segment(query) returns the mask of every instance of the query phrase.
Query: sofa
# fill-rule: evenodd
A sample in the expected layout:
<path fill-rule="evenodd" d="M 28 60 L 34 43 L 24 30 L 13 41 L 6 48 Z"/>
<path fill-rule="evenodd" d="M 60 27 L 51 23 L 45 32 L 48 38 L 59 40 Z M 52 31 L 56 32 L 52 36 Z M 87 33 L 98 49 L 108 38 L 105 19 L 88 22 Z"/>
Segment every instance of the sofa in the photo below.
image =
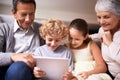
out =
<path fill-rule="evenodd" d="M 0 15 L 0 23 L 7 22 L 7 23 L 11 23 L 14 19 L 12 15 Z M 100 26 L 97 24 L 92 24 L 88 23 L 89 29 L 89 34 L 97 33 Z M 37 20 L 39 19 L 35 19 L 35 22 L 39 23 L 38 22 L 42 21 L 42 19 Z M 68 21 L 67 23 L 69 23 Z M 40 20 L 41 21 L 39 21 L 39 20 Z"/>
<path fill-rule="evenodd" d="M 3 22 L 10 24 L 13 22 L 14 18 L 12 15 L 0 15 L 0 23 L 5 23 Z M 97 24 L 92 24 L 88 23 L 89 34 L 93 34 L 98 32 L 100 26 Z M 35 21 L 34 22 L 38 23 L 36 24 L 42 24 L 43 20 L 45 19 L 41 19 L 35 18 Z M 98 42 L 94 40 L 98 45 L 100 48 L 100 42 Z M 69 22 L 65 21 L 64 21 L 66 25 L 67 24 L 68 26 Z M 43 41 L 43 43 L 44 43 L 44 42 Z M 41 23 L 40 23 L 40 22 L 41 22 Z"/>
<path fill-rule="evenodd" d="M 13 16 L 9 15 L 0 15 L 0 23 L 2 23 L 7 22 L 8 24 L 12 22 L 14 20 Z M 89 34 L 92 34 L 97 33 L 100 27 L 98 24 L 89 24 L 88 22 Z M 99 47 L 101 46 L 100 42 L 95 41 Z M 39 24 L 40 24 L 42 23 L 38 23 L 41 21 L 37 21 L 39 20 L 37 19 L 35 19 L 35 22 Z M 110 73 L 108 72 L 107 72 L 108 74 Z M 43 19 L 39 19 L 40 20 L 41 20 Z M 67 24 L 69 23 L 68 21 Z"/>

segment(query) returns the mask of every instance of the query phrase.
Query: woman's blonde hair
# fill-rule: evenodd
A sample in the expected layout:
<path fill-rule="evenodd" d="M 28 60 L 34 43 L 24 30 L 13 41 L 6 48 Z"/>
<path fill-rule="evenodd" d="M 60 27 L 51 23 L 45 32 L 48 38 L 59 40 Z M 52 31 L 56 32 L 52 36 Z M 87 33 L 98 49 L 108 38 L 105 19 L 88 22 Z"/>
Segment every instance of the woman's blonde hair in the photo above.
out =
<path fill-rule="evenodd" d="M 58 35 L 62 37 L 63 38 L 67 37 L 69 35 L 69 31 L 67 26 L 60 20 L 54 19 L 50 19 L 46 20 L 44 24 L 40 27 L 39 31 L 42 38 L 43 38 L 47 35 L 56 36 Z"/>

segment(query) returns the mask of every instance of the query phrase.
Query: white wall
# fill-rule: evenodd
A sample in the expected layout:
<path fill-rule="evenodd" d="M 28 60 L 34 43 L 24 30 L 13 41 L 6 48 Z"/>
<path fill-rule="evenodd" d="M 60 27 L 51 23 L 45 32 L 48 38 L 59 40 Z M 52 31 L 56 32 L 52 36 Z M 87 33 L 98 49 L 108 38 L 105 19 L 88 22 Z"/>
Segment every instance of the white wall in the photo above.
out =
<path fill-rule="evenodd" d="M 70 21 L 74 19 L 79 17 L 87 20 L 87 22 L 92 23 L 97 23 L 96 17 L 94 9 L 94 7 L 96 0 L 36 0 L 37 5 L 36 14 L 36 18 L 41 18 L 45 19 L 50 18 L 55 18 L 60 19 L 66 21 Z M 0 14 L 11 14 L 11 10 L 12 6 L 11 7 L 12 1 L 13 0 L 0 0 Z"/>

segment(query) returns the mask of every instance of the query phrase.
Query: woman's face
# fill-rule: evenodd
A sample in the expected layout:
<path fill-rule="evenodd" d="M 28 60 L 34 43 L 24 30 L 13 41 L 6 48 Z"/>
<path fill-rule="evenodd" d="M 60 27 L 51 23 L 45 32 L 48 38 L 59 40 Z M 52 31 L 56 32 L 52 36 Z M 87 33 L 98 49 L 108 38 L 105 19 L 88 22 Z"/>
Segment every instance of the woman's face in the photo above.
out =
<path fill-rule="evenodd" d="M 110 12 L 106 11 L 100 11 L 96 13 L 97 17 L 97 20 L 100 25 L 103 29 L 105 31 L 109 31 L 107 30 L 113 31 L 119 28 L 118 24 L 119 26 L 120 16 L 117 16 Z"/>

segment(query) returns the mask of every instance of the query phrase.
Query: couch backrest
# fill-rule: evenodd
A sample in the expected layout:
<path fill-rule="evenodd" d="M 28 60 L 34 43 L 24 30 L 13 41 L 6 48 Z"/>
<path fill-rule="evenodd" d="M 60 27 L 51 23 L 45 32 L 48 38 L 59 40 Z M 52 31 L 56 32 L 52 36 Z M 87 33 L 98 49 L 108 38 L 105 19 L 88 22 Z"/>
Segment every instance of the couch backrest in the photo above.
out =
<path fill-rule="evenodd" d="M 0 24 L 1 22 L 12 23 L 13 22 L 14 18 L 12 15 L 0 15 Z M 98 32 L 100 26 L 97 24 L 88 24 L 89 28 L 89 34 L 93 34 Z M 37 22 L 39 22 L 38 20 Z M 42 20 L 41 19 L 41 21 L 42 21 Z"/>
<path fill-rule="evenodd" d="M 0 15 L 0 23 L 4 22 L 8 23 L 12 23 L 14 19 L 14 17 L 10 15 Z"/>

